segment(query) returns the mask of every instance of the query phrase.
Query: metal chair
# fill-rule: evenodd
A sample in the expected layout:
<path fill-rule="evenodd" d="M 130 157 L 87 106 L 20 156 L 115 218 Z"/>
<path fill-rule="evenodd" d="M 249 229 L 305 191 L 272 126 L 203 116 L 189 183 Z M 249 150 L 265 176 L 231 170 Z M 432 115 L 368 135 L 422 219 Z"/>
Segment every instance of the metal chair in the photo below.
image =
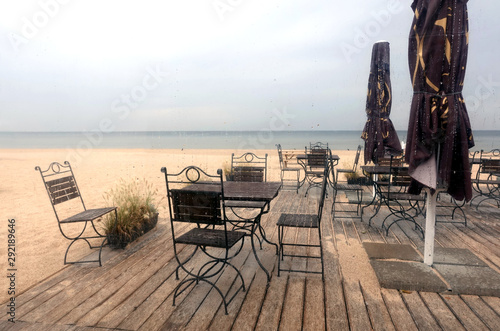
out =
<path fill-rule="evenodd" d="M 268 154 L 266 153 L 264 157 L 260 157 L 253 153 L 248 152 L 236 157 L 232 152 L 231 161 L 231 173 L 233 177 L 232 180 L 242 182 L 267 182 L 267 160 Z M 267 204 L 265 201 L 256 201 L 230 200 L 225 202 L 225 206 L 240 220 L 232 220 L 231 223 L 235 229 L 250 231 L 253 225 L 253 220 L 256 215 L 252 210 L 262 213 Z M 262 243 L 259 237 L 261 247 Z"/>
<path fill-rule="evenodd" d="M 46 189 L 62 235 L 71 242 L 66 250 L 64 258 L 64 264 L 68 264 L 98 262 L 100 267 L 102 264 L 101 260 L 102 248 L 109 242 L 106 234 L 100 233 L 97 228 L 95 223 L 104 216 L 114 211 L 115 227 L 117 220 L 117 207 L 108 207 L 93 209 L 87 209 L 85 205 L 73 173 L 70 163 L 66 160 L 63 164 L 56 162 L 52 162 L 46 170 L 42 170 L 39 166 L 35 166 L 35 170 L 39 171 Z M 71 247 L 80 240 L 86 242 L 90 249 L 99 248 L 98 259 L 92 260 L 88 260 L 68 261 L 68 254 Z M 96 245 L 92 245 L 91 241 L 99 240 L 100 244 Z M 82 210 L 75 214 L 74 210 Z M 73 232 L 76 234 L 69 234 Z M 76 230 L 75 225 L 78 227 Z"/>
<path fill-rule="evenodd" d="M 360 155 L 361 145 L 358 146 L 353 166 L 351 169 L 336 169 L 336 173 L 333 181 L 333 191 L 332 214 L 333 218 L 345 218 L 356 217 L 361 219 L 361 214 L 360 214 L 363 195 L 363 188 L 360 184 L 350 183 L 347 180 L 342 182 L 339 178 L 339 174 L 355 173 L 357 171 L 357 167 Z M 356 195 L 356 201 L 354 202 L 348 198 L 347 202 L 341 202 L 337 200 L 337 195 L 340 190 L 348 194 L 353 191 Z M 357 209 L 355 211 L 349 210 L 337 211 L 336 204 L 346 205 L 355 204 Z M 355 213 L 355 216 L 350 216 L 350 215 Z M 333 168 L 332 164 L 331 166 L 332 170 Z M 339 216 L 338 213 L 342 213 Z"/>
<path fill-rule="evenodd" d="M 498 208 L 500 208 L 500 149 L 494 149 L 488 152 L 481 149 L 478 163 L 479 165 L 474 181 L 473 179 L 474 189 L 478 193 L 470 202 L 471 207 L 477 198 L 479 201 L 476 206 L 476 210 L 479 210 L 479 206 L 484 202 L 491 200 L 495 202 Z"/>
<path fill-rule="evenodd" d="M 383 202 L 389 210 L 389 214 L 384 219 L 382 223 L 382 228 L 386 230 L 387 236 L 391 226 L 396 223 L 402 221 L 411 221 L 415 226 L 415 230 L 419 230 L 424 238 L 424 232 L 421 226 L 416 222 L 415 217 L 423 213 L 423 207 L 418 204 L 425 204 L 425 194 L 415 195 L 406 192 L 411 182 L 411 178 L 408 172 L 408 167 L 402 166 L 400 162 L 401 158 L 395 158 L 391 156 L 390 167 L 390 174 L 389 181 L 376 181 L 375 185 L 382 204 Z M 416 213 L 412 216 L 408 211 L 412 210 Z M 369 225 L 371 225 L 371 221 L 374 216 L 369 219 Z M 391 219 L 392 216 L 396 218 Z"/>
<path fill-rule="evenodd" d="M 323 252 L 321 230 L 321 222 L 324 203 L 327 189 L 328 165 L 325 164 L 322 179 L 320 198 L 318 204 L 318 210 L 317 214 L 281 214 L 277 222 L 278 230 L 279 249 L 278 264 L 278 277 L 281 271 L 311 273 L 321 274 L 324 281 Z M 284 228 L 318 229 L 319 244 L 310 244 L 298 242 L 285 241 L 284 238 L 285 233 Z M 292 269 L 282 269 L 281 264 L 285 256 L 297 258 L 306 258 L 320 259 L 321 263 L 321 271 Z M 293 253 L 286 253 L 284 248 L 288 246 L 319 248 L 319 255 L 304 255 Z"/>
<path fill-rule="evenodd" d="M 329 149 L 318 148 L 314 148 L 309 150 L 308 151 L 306 147 L 305 173 L 305 179 L 309 184 L 304 196 L 306 196 L 311 188 L 316 187 L 321 188 L 322 180 L 325 173 L 325 166 L 328 171 L 329 165 L 327 161 L 330 154 Z"/>
<path fill-rule="evenodd" d="M 174 253 L 178 264 L 176 271 L 176 279 L 179 279 L 179 269 L 183 270 L 188 276 L 175 287 L 173 299 L 174 307 L 176 298 L 192 285 L 196 285 L 201 281 L 207 283 L 220 294 L 227 315 L 227 307 L 240 291 L 245 291 L 245 285 L 241 272 L 229 261 L 240 252 L 243 246 L 245 234 L 244 232 L 228 230 L 224 201 L 224 189 L 222 179 L 222 170 L 218 170 L 216 175 L 209 175 L 200 168 L 193 166 L 189 166 L 177 173 L 168 173 L 164 166 L 161 170 L 165 176 L 166 185 L 169 208 Z M 230 297 L 228 289 L 224 294 L 216 284 L 217 277 L 228 268 L 233 269 L 242 283 Z M 194 246 L 194 250 L 188 257 L 180 261 L 178 245 Z M 199 267 L 193 260 L 198 250 L 205 254 L 208 261 Z M 191 223 L 193 226 L 185 232 L 178 231 L 181 224 Z"/>
<path fill-rule="evenodd" d="M 301 167 L 297 166 L 289 166 L 289 160 L 283 154 L 282 149 L 280 144 L 276 144 L 277 149 L 279 158 L 280 168 L 280 177 L 281 181 L 282 189 L 289 188 L 295 189 L 297 194 L 300 187 L 300 173 Z M 288 178 L 290 177 L 285 175 L 288 173 L 296 173 L 296 178 Z"/>

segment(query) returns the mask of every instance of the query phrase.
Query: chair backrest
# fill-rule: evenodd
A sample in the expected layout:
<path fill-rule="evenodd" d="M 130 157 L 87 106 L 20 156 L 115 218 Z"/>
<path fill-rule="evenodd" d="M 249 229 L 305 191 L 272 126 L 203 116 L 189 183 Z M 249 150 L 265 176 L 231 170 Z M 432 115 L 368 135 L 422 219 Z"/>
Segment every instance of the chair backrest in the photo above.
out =
<path fill-rule="evenodd" d="M 266 153 L 264 157 L 260 157 L 253 153 L 247 152 L 242 155 L 237 157 L 232 152 L 231 161 L 231 167 L 232 173 L 234 177 L 233 181 L 258 182 L 263 182 L 267 181 L 267 160 L 268 154 Z"/>
<path fill-rule="evenodd" d="M 406 192 L 406 191 L 409 186 L 411 182 L 411 176 L 409 175 L 409 171 L 407 167 L 402 167 L 402 162 L 400 162 L 401 158 L 392 156 L 390 160 L 390 176 L 388 190 L 388 194 L 391 195 L 391 187 L 399 188 L 400 193 L 402 191 Z"/>
<path fill-rule="evenodd" d="M 318 211 L 318 221 L 321 222 L 322 215 L 323 211 L 323 208 L 327 190 L 328 176 L 329 169 L 328 165 L 327 160 L 325 160 L 323 177 L 321 193 L 319 202 Z"/>
<path fill-rule="evenodd" d="M 201 169 L 195 166 L 189 166 L 177 173 L 168 173 L 164 166 L 161 170 L 165 175 L 170 217 L 173 231 L 173 222 L 183 222 L 213 225 L 220 225 L 225 224 L 224 201 L 224 197 L 222 177 L 222 169 L 217 170 L 217 175 L 209 175 Z"/>
<path fill-rule="evenodd" d="M 402 155 L 400 156 L 396 156 L 390 155 L 392 156 L 385 156 L 377 159 L 376 165 L 383 166 L 402 166 L 404 163 L 404 159 Z"/>
<path fill-rule="evenodd" d="M 276 144 L 277 149 L 279 158 L 280 168 L 282 171 L 284 167 L 283 161 L 282 148 L 280 144 Z"/>
<path fill-rule="evenodd" d="M 312 151 L 312 149 L 322 149 L 326 150 L 329 149 L 328 143 L 317 142 L 315 143 L 311 143 L 310 142 L 309 147 Z"/>
<path fill-rule="evenodd" d="M 360 145 L 358 145 L 355 157 L 353 167 L 353 171 L 351 172 L 356 172 L 360 156 L 360 154 L 362 146 Z"/>
<path fill-rule="evenodd" d="M 500 150 L 498 149 L 493 149 L 492 151 L 486 152 L 482 150 L 481 149 L 480 156 L 480 162 L 479 160 L 480 166 L 479 171 L 480 173 L 489 174 L 500 174 Z"/>
<path fill-rule="evenodd" d="M 67 160 L 63 164 L 56 162 L 52 162 L 45 171 L 38 166 L 34 169 L 40 172 L 42 179 L 48 195 L 55 214 L 58 221 L 60 221 L 56 206 L 64 202 L 79 198 L 84 211 L 86 208 L 82 198 L 76 181 L 70 164 Z"/>
<path fill-rule="evenodd" d="M 325 166 L 329 154 L 329 150 L 321 149 L 312 149 L 306 153 L 307 161 L 307 166 L 311 168 L 319 168 L 323 169 Z"/>

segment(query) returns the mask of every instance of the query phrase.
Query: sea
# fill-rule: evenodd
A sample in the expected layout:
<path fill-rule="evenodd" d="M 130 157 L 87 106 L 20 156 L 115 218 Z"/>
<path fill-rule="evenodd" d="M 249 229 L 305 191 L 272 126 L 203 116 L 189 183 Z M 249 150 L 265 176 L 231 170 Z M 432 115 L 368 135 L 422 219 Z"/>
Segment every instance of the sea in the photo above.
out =
<path fill-rule="evenodd" d="M 247 149 L 274 149 L 277 144 L 281 144 L 283 149 L 301 150 L 310 143 L 319 142 L 328 143 L 331 150 L 353 150 L 364 143 L 360 137 L 362 131 L 263 131 L 175 131 L 117 132 L 104 133 L 99 131 L 89 132 L 0 132 L 0 149 L 88 149 L 92 148 L 113 149 Z M 470 151 L 489 150 L 500 148 L 500 131 L 479 131 L 474 131 L 475 146 Z M 404 143 L 406 139 L 406 131 L 398 131 L 398 137 Z"/>

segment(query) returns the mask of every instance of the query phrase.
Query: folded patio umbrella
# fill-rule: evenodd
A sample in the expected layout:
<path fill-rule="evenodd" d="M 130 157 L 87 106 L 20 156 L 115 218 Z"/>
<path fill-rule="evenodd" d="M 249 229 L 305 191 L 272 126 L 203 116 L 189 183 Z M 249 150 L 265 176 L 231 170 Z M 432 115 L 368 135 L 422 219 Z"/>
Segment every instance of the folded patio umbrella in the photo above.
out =
<path fill-rule="evenodd" d="M 392 103 L 392 96 L 390 76 L 390 52 L 389 43 L 384 40 L 373 45 L 367 96 L 366 108 L 367 120 L 361 137 L 365 140 L 364 158 L 365 164 L 371 161 L 377 164 L 377 159 L 387 154 L 397 155 L 402 153 L 400 142 L 392 122 L 389 117 Z"/>
<path fill-rule="evenodd" d="M 462 93 L 468 50 L 468 31 L 467 0 L 413 0 L 412 8 L 415 13 L 409 39 L 409 66 L 414 91 L 411 108 L 405 157 L 413 180 L 410 191 L 417 194 L 424 186 L 433 189 L 442 188 L 457 200 L 471 200 L 472 193 L 468 151 L 474 144 L 470 123 Z"/>
<path fill-rule="evenodd" d="M 472 195 L 468 151 L 474 144 L 470 123 L 462 93 L 467 59 L 469 34 L 468 29 L 467 0 L 414 0 L 412 6 L 414 17 L 409 38 L 409 66 L 414 91 L 412 100 L 405 157 L 408 164 L 412 182 L 409 189 L 410 193 L 420 193 L 422 188 L 427 187 L 424 263 L 431 266 L 433 262 L 437 192 L 444 190 L 457 200 L 470 200 Z"/>

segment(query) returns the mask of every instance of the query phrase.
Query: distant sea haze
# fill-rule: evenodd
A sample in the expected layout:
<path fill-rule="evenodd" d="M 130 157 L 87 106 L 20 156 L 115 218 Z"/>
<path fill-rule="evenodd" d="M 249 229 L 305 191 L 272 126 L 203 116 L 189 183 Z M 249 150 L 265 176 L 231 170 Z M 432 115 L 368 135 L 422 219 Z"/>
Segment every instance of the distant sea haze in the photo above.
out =
<path fill-rule="evenodd" d="M 115 132 L 111 133 L 89 132 L 0 132 L 0 148 L 5 149 L 72 149 L 76 148 L 135 149 L 237 149 L 245 150 L 254 149 L 274 149 L 276 144 L 281 144 L 283 149 L 294 149 L 301 150 L 311 142 L 327 142 L 332 150 L 354 150 L 359 145 L 365 145 L 361 137 L 361 131 L 174 131 L 162 132 L 150 131 L 148 132 Z M 474 137 L 476 145 L 472 150 L 489 150 L 500 147 L 500 131 L 474 131 Z M 400 141 L 406 141 L 406 131 L 398 131 Z"/>

